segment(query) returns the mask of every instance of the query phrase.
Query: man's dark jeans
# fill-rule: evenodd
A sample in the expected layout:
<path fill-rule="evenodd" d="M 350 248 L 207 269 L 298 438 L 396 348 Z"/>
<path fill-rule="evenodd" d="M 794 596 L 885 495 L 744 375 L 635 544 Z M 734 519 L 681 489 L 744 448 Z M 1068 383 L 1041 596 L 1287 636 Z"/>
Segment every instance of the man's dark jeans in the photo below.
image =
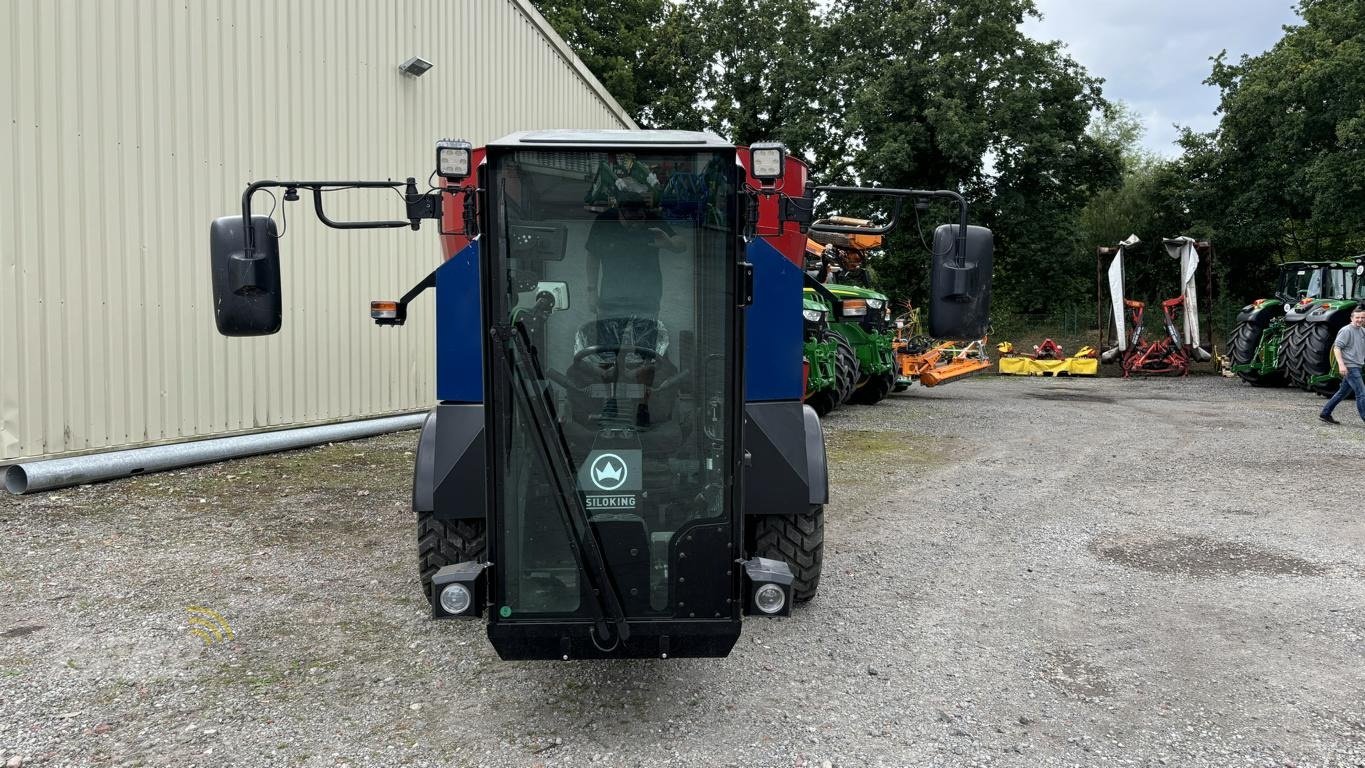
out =
<path fill-rule="evenodd" d="M 1362 419 L 1365 420 L 1365 384 L 1362 380 L 1362 368 L 1357 366 L 1348 366 L 1346 375 L 1343 379 L 1339 389 L 1335 395 L 1327 402 L 1322 411 L 1323 415 L 1330 416 L 1336 406 L 1349 395 L 1354 393 L 1357 410 Z"/>

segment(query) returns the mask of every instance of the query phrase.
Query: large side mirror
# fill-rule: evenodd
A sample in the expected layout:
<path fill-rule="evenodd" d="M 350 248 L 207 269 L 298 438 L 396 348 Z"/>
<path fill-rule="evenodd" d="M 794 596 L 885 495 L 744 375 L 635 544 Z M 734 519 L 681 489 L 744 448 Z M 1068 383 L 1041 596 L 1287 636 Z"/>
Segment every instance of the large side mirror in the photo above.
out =
<path fill-rule="evenodd" d="M 265 216 L 252 216 L 256 249 L 249 260 L 246 256 L 244 219 L 240 216 L 228 216 L 213 220 L 210 233 L 214 314 L 219 333 L 226 336 L 256 336 L 278 333 L 282 324 L 282 307 L 278 235 L 274 220 Z"/>
<path fill-rule="evenodd" d="M 967 226 L 963 243 L 960 225 L 944 225 L 936 228 L 933 241 L 933 263 L 931 277 L 932 302 L 929 314 L 930 335 L 936 338 L 965 341 L 978 339 L 986 335 L 989 324 L 989 316 L 993 259 L 993 234 L 987 227 Z"/>

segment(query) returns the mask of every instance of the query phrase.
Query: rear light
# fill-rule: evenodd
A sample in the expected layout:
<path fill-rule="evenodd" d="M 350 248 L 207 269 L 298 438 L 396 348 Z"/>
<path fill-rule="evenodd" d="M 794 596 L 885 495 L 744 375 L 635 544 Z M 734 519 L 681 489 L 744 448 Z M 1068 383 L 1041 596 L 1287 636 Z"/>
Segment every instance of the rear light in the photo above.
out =
<path fill-rule="evenodd" d="M 400 322 L 400 313 L 399 302 L 393 301 L 372 301 L 370 304 L 370 316 L 376 323 L 385 324 L 394 324 Z"/>

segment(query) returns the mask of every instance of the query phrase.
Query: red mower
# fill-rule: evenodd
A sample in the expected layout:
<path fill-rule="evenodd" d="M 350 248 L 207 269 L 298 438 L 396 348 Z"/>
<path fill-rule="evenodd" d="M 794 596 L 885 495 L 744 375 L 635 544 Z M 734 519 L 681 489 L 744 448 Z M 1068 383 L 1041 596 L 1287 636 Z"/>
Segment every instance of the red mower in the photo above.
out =
<path fill-rule="evenodd" d="M 1140 242 L 1136 236 L 1130 236 L 1115 248 L 1098 248 L 1098 256 L 1114 255 L 1107 274 L 1116 330 L 1115 345 L 1105 350 L 1100 359 L 1105 363 L 1119 363 L 1125 379 L 1137 375 L 1187 375 L 1192 361 L 1204 362 L 1211 359 L 1211 354 L 1200 346 L 1199 322 L 1194 276 L 1199 263 L 1200 246 L 1208 246 L 1185 237 L 1164 240 L 1168 255 L 1181 261 L 1181 296 L 1162 301 L 1164 333 L 1160 340 L 1150 341 L 1143 339 L 1145 303 L 1125 297 L 1123 264 L 1125 251 Z"/>

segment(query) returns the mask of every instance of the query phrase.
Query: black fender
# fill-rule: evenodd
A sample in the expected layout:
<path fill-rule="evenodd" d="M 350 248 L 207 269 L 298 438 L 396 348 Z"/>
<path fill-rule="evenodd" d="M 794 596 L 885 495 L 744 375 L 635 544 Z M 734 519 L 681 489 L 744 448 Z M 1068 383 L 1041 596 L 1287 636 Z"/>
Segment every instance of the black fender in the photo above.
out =
<path fill-rule="evenodd" d="M 412 498 L 413 512 L 434 512 L 433 485 L 436 430 L 435 425 L 437 414 L 437 409 L 433 409 L 427 416 L 421 428 L 415 456 Z"/>
<path fill-rule="evenodd" d="M 480 404 L 440 404 L 428 415 L 420 433 L 415 460 L 413 490 L 413 510 L 419 513 L 431 513 L 438 520 L 484 519 L 487 515 L 485 486 L 486 466 L 484 431 L 484 406 Z"/>
<path fill-rule="evenodd" d="M 1311 323 L 1328 323 L 1339 328 L 1347 323 L 1356 304 L 1354 301 L 1343 302 L 1339 301 L 1333 301 L 1313 305 L 1312 309 L 1303 317 L 1305 321 Z"/>
<path fill-rule="evenodd" d="M 1286 324 L 1293 324 L 1303 322 L 1307 319 L 1308 313 L 1301 312 L 1297 311 L 1296 307 L 1291 306 L 1287 308 L 1284 318 Z"/>
<path fill-rule="evenodd" d="M 809 504 L 828 504 L 828 480 L 827 457 L 822 425 L 818 415 L 811 406 L 803 406 L 809 500 Z"/>
<path fill-rule="evenodd" d="M 828 474 L 822 427 L 813 409 L 798 401 L 745 403 L 743 446 L 745 452 L 744 515 L 790 515 L 808 512 L 811 504 L 825 504 L 828 500 Z"/>
<path fill-rule="evenodd" d="M 1281 316 L 1285 313 L 1285 306 L 1283 302 L 1277 299 L 1265 299 L 1242 308 L 1236 319 L 1237 323 L 1249 322 L 1253 325 L 1264 328 L 1269 326 L 1274 319 Z"/>

